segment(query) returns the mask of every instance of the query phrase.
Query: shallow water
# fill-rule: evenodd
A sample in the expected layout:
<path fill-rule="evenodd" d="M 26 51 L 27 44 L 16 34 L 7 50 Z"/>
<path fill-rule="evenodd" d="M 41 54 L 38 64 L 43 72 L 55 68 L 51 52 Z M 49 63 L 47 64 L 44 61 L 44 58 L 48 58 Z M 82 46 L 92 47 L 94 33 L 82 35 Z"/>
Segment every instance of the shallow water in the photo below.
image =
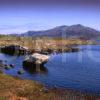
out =
<path fill-rule="evenodd" d="M 58 87 L 75 89 L 83 91 L 96 93 L 100 93 L 100 46 L 98 45 L 92 45 L 85 46 L 79 46 L 80 49 L 82 49 L 78 52 L 71 53 L 67 53 L 51 55 L 51 57 L 47 64 L 45 64 L 45 67 L 39 72 L 31 71 L 27 69 L 25 69 L 25 73 L 21 75 L 18 75 L 17 72 L 19 70 L 22 68 L 23 68 L 22 63 L 25 57 L 23 56 L 17 57 L 19 56 L 11 56 L 3 54 L 0 54 L 0 59 L 5 60 L 7 60 L 7 63 L 6 61 L 3 63 L 11 64 L 15 64 L 15 68 L 10 70 L 5 70 L 4 72 L 11 75 L 21 77 L 21 78 L 35 80 L 45 84 L 45 85 L 50 87 L 54 86 Z"/>

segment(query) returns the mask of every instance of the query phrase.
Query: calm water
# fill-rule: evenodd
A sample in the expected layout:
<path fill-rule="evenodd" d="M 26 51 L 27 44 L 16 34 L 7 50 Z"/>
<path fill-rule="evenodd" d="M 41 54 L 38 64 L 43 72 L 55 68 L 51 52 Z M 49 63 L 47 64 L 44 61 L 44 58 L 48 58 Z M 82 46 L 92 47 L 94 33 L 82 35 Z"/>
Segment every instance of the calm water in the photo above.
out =
<path fill-rule="evenodd" d="M 18 75 L 17 72 L 19 70 L 22 68 L 23 68 L 22 63 L 24 56 L 19 56 L 21 57 L 15 56 L 10 56 L 2 54 L 0 54 L 0 59 L 6 60 L 8 61 L 4 63 L 10 64 L 12 64 L 11 63 L 16 65 L 14 69 L 9 70 L 5 70 L 4 72 L 11 75 L 21 77 L 21 78 L 35 80 L 45 84 L 46 86 L 50 86 L 51 87 L 56 85 L 58 87 L 69 88 L 76 89 L 89 92 L 100 93 L 100 46 L 96 45 L 95 46 L 91 46 L 87 45 L 89 46 L 80 46 L 78 47 L 82 49 L 81 50 L 80 52 L 68 53 L 51 55 L 51 57 L 49 61 L 45 66 L 40 72 L 34 72 L 27 69 L 25 69 L 25 74 L 21 75 Z"/>

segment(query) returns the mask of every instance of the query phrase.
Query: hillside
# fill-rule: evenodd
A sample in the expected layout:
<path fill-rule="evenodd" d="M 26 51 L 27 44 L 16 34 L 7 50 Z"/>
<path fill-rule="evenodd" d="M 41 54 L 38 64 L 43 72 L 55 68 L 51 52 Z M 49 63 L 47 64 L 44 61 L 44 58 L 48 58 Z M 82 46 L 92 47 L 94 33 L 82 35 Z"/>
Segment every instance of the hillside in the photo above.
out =
<path fill-rule="evenodd" d="M 19 36 L 27 36 L 40 37 L 40 36 L 45 37 L 43 36 L 48 37 L 59 37 L 74 38 L 89 39 L 93 39 L 99 37 L 100 37 L 100 31 L 98 31 L 94 29 L 84 26 L 83 26 L 79 24 L 75 25 L 69 26 L 59 26 L 49 30 L 41 31 L 29 31 L 25 33 L 23 33 L 19 35 L 17 34 Z"/>

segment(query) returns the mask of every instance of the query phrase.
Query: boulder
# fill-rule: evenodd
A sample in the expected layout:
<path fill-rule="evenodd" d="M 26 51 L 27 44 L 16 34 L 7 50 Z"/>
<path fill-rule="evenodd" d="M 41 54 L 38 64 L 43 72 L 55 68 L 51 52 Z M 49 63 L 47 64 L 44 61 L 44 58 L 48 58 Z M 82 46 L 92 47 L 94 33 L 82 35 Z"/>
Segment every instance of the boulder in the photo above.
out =
<path fill-rule="evenodd" d="M 29 52 L 28 48 L 20 46 L 21 45 L 11 45 L 7 46 L 1 47 L 1 52 L 12 55 L 17 54 L 15 55 L 20 55 L 29 53 Z"/>
<path fill-rule="evenodd" d="M 26 57 L 24 61 L 23 62 L 23 66 L 39 66 L 37 65 L 42 66 L 49 60 L 50 56 L 42 54 L 36 53 L 35 53 L 31 55 Z"/>

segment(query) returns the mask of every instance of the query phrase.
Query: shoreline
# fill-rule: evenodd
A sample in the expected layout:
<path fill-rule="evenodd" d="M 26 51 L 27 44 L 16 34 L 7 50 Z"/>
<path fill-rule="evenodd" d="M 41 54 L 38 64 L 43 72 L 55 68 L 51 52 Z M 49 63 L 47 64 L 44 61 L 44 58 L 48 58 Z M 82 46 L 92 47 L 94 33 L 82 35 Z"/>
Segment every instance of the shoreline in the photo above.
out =
<path fill-rule="evenodd" d="M 20 100 L 53 100 L 99 100 L 100 98 L 100 94 L 97 95 L 97 94 L 87 92 L 74 89 L 63 88 L 53 87 L 46 87 L 45 85 L 33 80 L 29 80 L 23 79 L 13 76 L 8 75 L 6 74 L 0 73 L 0 99 L 3 95 L 3 97 L 7 97 L 5 100 L 8 100 L 8 98 L 15 98 L 9 100 L 18 100 L 16 99 L 20 98 Z M 88 41 L 74 40 L 63 40 L 63 43 L 62 40 L 58 40 L 52 41 L 52 39 L 47 39 L 35 40 L 30 39 L 26 40 L 25 38 L 17 38 L 13 39 L 13 38 L 6 40 L 6 37 L 5 40 L 1 38 L 0 45 L 16 45 L 16 44 L 21 46 L 24 47 L 24 46 L 29 48 L 29 50 L 33 50 L 32 53 L 33 53 L 36 48 L 37 52 L 38 50 L 42 50 L 43 52 L 47 52 L 48 48 L 50 48 L 50 52 L 52 52 L 52 50 L 58 50 L 62 52 L 62 45 L 66 52 L 67 50 L 72 52 L 71 48 L 64 48 L 68 46 L 70 47 L 75 43 L 81 43 L 75 46 L 86 45 L 97 45 L 95 44 L 91 44 L 92 43 Z M 75 48 L 75 52 L 80 51 L 79 49 Z M 34 44 L 37 43 L 37 45 Z M 88 43 L 90 44 L 86 44 L 87 43 Z M 33 45 L 32 43 L 33 41 Z M 60 48 L 59 46 L 60 44 Z M 71 44 L 68 44 L 69 43 Z M 40 49 L 37 49 L 38 48 Z"/>
<path fill-rule="evenodd" d="M 40 82 L 32 80 L 24 79 L 17 76 L 14 76 L 3 73 L 0 73 L 0 76 L 3 76 L 1 77 L 0 78 L 0 84 L 3 86 L 0 85 L 0 90 L 2 90 L 2 86 L 3 87 L 4 87 L 3 90 L 3 92 L 6 92 L 6 89 L 8 90 L 10 89 L 6 88 L 7 86 L 8 88 L 10 84 L 10 83 L 7 83 L 13 79 L 12 85 L 15 87 L 16 87 L 17 82 L 16 84 L 13 84 L 17 81 L 19 81 L 18 84 L 21 83 L 23 84 L 25 81 L 26 86 L 27 84 L 26 82 L 28 81 L 28 85 L 29 84 L 32 84 L 28 86 L 32 87 L 30 86 L 34 85 L 33 86 L 35 85 L 36 87 L 38 83 L 39 86 L 42 86 L 37 89 L 39 95 L 41 94 L 41 96 L 42 97 L 37 100 L 41 100 L 43 99 L 40 99 L 45 97 L 42 96 L 45 95 L 46 95 L 46 98 L 49 98 L 50 95 L 50 98 L 55 98 L 51 100 L 59 100 L 58 98 L 60 98 L 60 100 L 68 100 L 70 100 L 65 98 L 70 98 L 68 97 L 72 98 L 74 97 L 78 99 L 74 99 L 76 100 L 80 100 L 80 99 L 77 98 L 81 98 L 85 98 L 81 100 L 94 100 L 99 99 L 100 99 L 100 94 L 98 93 L 94 93 L 83 91 L 76 89 L 69 88 L 57 87 L 56 86 L 52 87 L 47 86 L 44 84 Z M 25 92 L 26 92 L 26 89 L 23 91 L 24 92 L 22 93 L 22 91 L 18 91 L 21 92 L 21 94 L 20 96 L 27 98 L 30 98 L 30 97 L 32 94 L 31 95 L 29 94 L 28 93 L 28 97 L 27 96 L 25 93 L 24 97 L 22 94 Z M 22 89 L 22 88 L 26 88 L 27 87 L 25 86 L 21 86 L 21 88 L 19 84 L 18 87 Z M 17 95 L 17 93 L 12 94 L 15 95 Z M 6 84 L 6 82 L 8 79 L 9 81 L 7 82 Z M 10 88 L 13 88 L 12 86 L 11 85 Z M 34 94 L 35 91 L 32 90 Z M 36 96 L 32 96 L 32 98 L 34 97 Z M 29 99 L 27 100 L 31 100 L 33 99 Z M 5 84 L 7 85 L 6 86 L 5 88 Z M 16 88 L 14 88 L 14 89 L 18 89 Z M 28 91 L 29 93 L 30 93 L 30 91 Z M 41 93 L 43 93 L 43 95 L 42 95 Z M 45 99 L 48 100 L 50 99 Z M 3 84 L 2 83 L 5 83 Z"/>
<path fill-rule="evenodd" d="M 46 88 L 45 85 L 42 84 L 36 81 L 22 79 L 8 75 L 4 74 L 0 74 L 0 80 L 1 78 L 0 85 L 0 95 L 1 93 L 3 97 L 5 95 L 5 92 L 6 94 L 7 92 L 6 97 L 10 96 L 8 97 L 11 98 L 15 96 L 15 98 L 26 98 L 25 100 L 33 100 L 33 98 L 37 100 L 52 100 L 50 99 L 55 100 L 73 100 L 74 97 L 74 100 L 98 100 L 100 99 L 100 95 L 96 95 L 92 94 L 79 91 L 78 91 L 74 89 L 70 89 L 64 88 L 66 89 L 60 88 Z M 9 93 L 13 95 L 10 95 L 9 96 L 8 92 L 11 92 Z M 10 83 L 8 82 L 12 81 L 12 83 Z M 9 99 L 4 99 L 7 100 Z M 23 100 L 25 99 L 20 99 Z M 13 88 L 12 86 L 13 84 Z M 17 85 L 17 89 L 16 87 Z M 2 94 L 3 92 L 4 94 Z M 0 96 L 1 98 L 1 94 Z M 15 100 L 17 99 L 13 99 Z"/>

